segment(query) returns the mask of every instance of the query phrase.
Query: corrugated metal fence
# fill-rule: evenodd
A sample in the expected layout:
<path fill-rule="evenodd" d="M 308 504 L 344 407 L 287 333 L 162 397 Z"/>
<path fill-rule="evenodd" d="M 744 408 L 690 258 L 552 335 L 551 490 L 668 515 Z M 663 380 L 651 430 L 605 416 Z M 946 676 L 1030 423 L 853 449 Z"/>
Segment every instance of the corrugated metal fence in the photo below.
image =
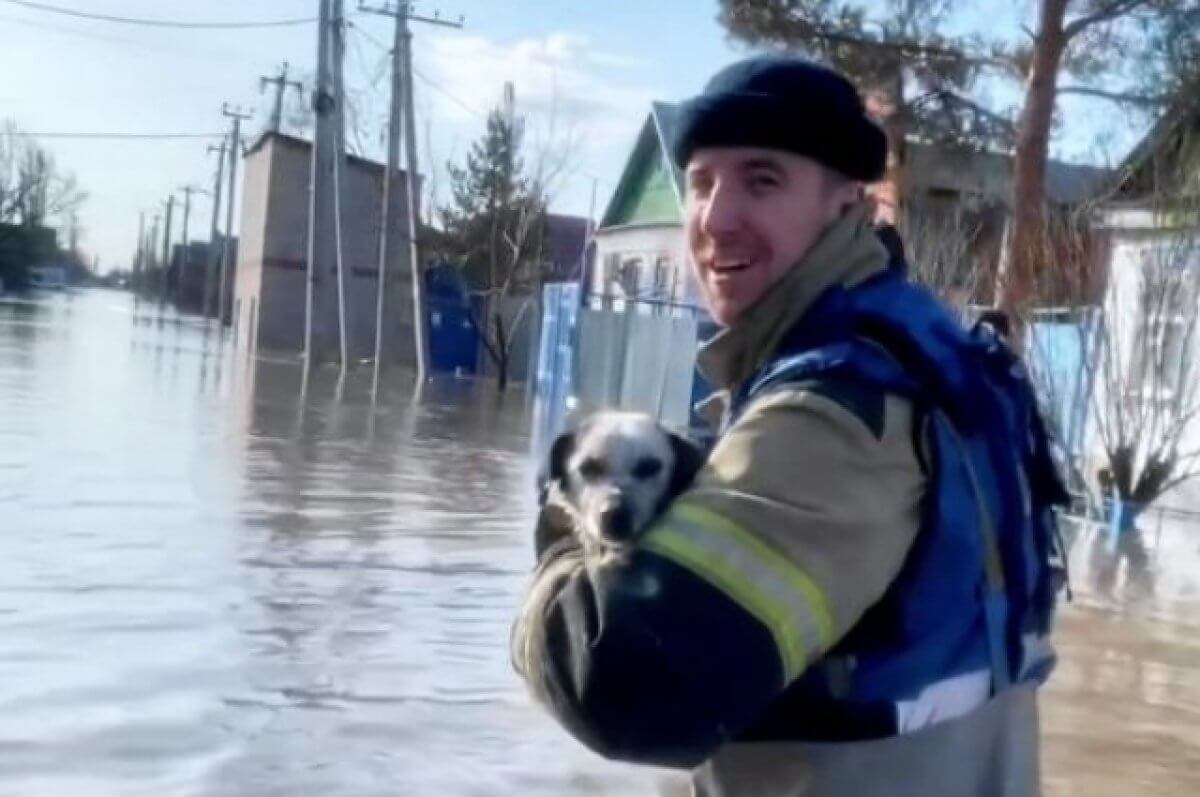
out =
<path fill-rule="evenodd" d="M 647 412 L 669 427 L 683 431 L 693 424 L 691 409 L 697 394 L 706 391 L 696 375 L 695 357 L 704 317 L 696 307 L 647 300 L 637 301 L 595 297 L 581 305 L 578 284 L 553 284 L 544 287 L 542 327 L 538 356 L 535 396 L 534 449 L 543 454 L 551 439 L 566 426 L 570 415 L 601 408 L 612 408 Z"/>

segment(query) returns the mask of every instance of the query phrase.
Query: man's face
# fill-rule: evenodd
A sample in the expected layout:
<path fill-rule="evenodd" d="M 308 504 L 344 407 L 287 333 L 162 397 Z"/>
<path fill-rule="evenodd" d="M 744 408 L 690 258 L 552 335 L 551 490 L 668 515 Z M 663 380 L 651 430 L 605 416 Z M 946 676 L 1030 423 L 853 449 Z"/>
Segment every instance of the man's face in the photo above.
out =
<path fill-rule="evenodd" d="M 839 178 L 819 164 L 803 156 L 760 148 L 716 148 L 696 150 L 687 167 L 687 232 L 697 275 L 715 321 L 726 326 L 731 325 L 805 255 L 822 233 L 858 195 L 858 185 Z"/>

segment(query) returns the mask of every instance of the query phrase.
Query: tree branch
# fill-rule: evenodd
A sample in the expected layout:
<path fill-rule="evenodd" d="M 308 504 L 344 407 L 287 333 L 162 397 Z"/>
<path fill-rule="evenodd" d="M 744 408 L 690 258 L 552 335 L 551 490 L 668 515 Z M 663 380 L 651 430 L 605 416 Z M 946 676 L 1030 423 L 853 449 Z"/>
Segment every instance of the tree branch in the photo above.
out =
<path fill-rule="evenodd" d="M 944 90 L 939 93 L 950 98 L 956 102 L 968 108 L 978 115 L 991 120 L 1015 133 L 1016 131 L 1016 125 L 1013 120 L 988 109 L 968 98 L 950 90 Z"/>
<path fill-rule="evenodd" d="M 988 66 L 1007 69 L 1012 67 L 1011 63 L 1001 58 L 967 54 L 960 50 L 908 40 L 900 40 L 890 41 L 860 36 L 835 29 L 802 22 L 798 26 L 807 29 L 806 34 L 836 44 L 890 50 L 908 57 L 918 56 L 934 60 L 960 62 L 978 66 Z"/>
<path fill-rule="evenodd" d="M 1166 95 L 1149 95 L 1109 91 L 1093 87 L 1072 85 L 1057 88 L 1058 95 L 1069 94 L 1094 97 L 1120 103 L 1127 103 L 1155 107 L 1162 107 L 1170 104 L 1171 98 Z"/>
<path fill-rule="evenodd" d="M 1148 0 L 1113 0 L 1092 13 L 1077 18 L 1065 26 L 1063 30 L 1064 37 L 1068 40 L 1073 38 L 1091 26 L 1115 19 L 1134 10 L 1139 6 L 1147 4 Z"/>

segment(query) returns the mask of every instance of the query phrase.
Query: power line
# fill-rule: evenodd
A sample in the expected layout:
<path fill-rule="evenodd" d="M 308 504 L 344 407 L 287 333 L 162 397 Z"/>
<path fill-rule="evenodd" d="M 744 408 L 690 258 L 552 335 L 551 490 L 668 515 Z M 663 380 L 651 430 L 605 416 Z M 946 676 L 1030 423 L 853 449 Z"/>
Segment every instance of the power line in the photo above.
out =
<path fill-rule="evenodd" d="M 377 47 L 386 52 L 390 52 L 391 47 L 383 43 L 362 26 L 353 22 L 349 19 L 346 19 L 346 25 L 356 30 L 365 38 Z"/>
<path fill-rule="evenodd" d="M 317 19 L 312 17 L 262 21 L 232 22 L 195 22 L 175 20 L 136 18 L 88 12 L 27 0 L 0 0 L 2 2 L 30 9 L 59 15 L 105 22 L 149 27 L 195 29 L 240 29 L 285 27 L 315 23 Z"/>
<path fill-rule="evenodd" d="M 473 107 L 450 92 L 435 81 L 424 74 L 413 65 L 413 73 L 428 87 L 441 94 L 463 110 L 479 119 L 486 119 L 486 114 Z M 371 43 L 387 53 L 391 48 L 372 35 L 361 25 L 348 22 L 348 24 L 356 30 Z"/>
<path fill-rule="evenodd" d="M 36 132 L 23 134 L 31 138 L 67 139 L 120 140 L 170 140 L 223 138 L 225 133 L 92 133 L 58 132 L 40 133 Z"/>
<path fill-rule="evenodd" d="M 468 113 L 479 119 L 486 119 L 488 115 L 472 107 L 440 85 L 435 81 L 425 75 L 414 66 L 413 71 L 418 78 L 430 88 L 442 95 Z"/>

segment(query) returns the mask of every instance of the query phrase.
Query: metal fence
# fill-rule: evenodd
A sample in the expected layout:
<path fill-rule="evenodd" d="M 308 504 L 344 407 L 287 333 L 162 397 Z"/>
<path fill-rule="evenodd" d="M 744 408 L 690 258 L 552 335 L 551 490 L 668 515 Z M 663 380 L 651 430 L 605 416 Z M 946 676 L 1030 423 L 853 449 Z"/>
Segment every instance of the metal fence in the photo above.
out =
<path fill-rule="evenodd" d="M 551 439 L 569 422 L 570 415 L 601 408 L 624 409 L 648 413 L 667 426 L 685 432 L 693 423 L 692 405 L 698 393 L 707 392 L 694 367 L 698 342 L 706 333 L 706 315 L 695 306 L 650 299 L 624 299 L 598 296 L 582 300 L 578 284 L 545 285 L 535 388 L 534 451 L 543 454 Z"/>

